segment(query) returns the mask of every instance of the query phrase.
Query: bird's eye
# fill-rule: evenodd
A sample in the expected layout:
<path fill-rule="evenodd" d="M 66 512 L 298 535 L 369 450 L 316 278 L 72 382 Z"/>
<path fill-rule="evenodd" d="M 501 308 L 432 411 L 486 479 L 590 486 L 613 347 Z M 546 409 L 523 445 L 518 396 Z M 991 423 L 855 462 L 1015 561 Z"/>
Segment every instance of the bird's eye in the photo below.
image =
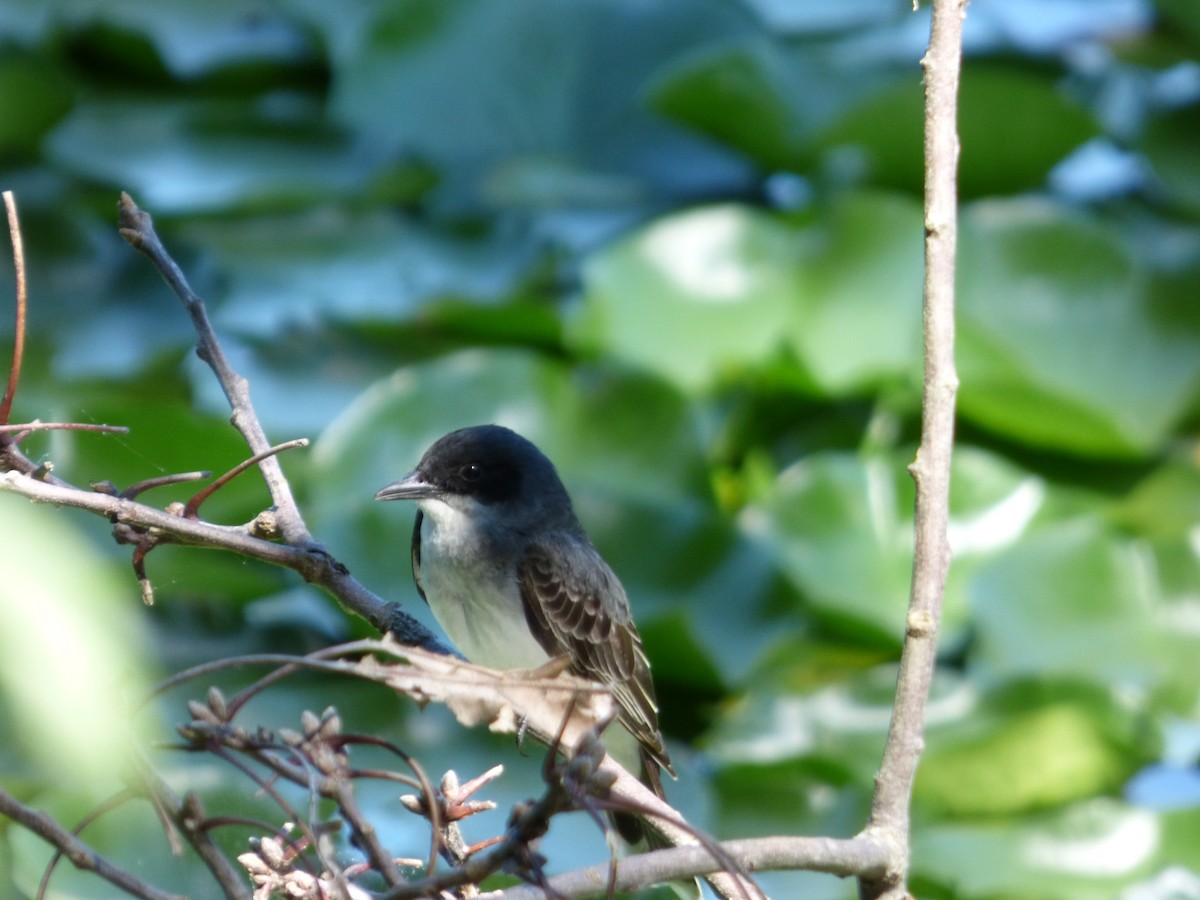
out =
<path fill-rule="evenodd" d="M 460 470 L 459 474 L 466 482 L 473 482 L 477 481 L 481 478 L 483 473 L 482 466 L 477 463 L 471 463 L 463 466 Z"/>

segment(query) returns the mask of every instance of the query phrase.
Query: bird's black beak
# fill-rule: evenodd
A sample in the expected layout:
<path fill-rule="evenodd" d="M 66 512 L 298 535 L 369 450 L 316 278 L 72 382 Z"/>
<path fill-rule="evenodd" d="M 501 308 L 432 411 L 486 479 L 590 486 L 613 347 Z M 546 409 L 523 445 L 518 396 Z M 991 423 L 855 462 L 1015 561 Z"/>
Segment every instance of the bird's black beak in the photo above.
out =
<path fill-rule="evenodd" d="M 425 481 L 415 470 L 399 480 L 385 486 L 376 493 L 374 499 L 382 501 L 407 499 L 408 500 L 420 500 L 436 496 L 439 492 L 435 486 Z"/>

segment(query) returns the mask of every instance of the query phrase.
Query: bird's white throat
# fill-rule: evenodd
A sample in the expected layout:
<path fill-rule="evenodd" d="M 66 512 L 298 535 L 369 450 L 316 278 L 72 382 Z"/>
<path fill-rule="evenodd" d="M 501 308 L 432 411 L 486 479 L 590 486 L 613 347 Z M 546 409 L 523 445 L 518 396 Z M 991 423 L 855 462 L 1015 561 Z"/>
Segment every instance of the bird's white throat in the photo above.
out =
<path fill-rule="evenodd" d="M 474 499 L 458 496 L 450 502 L 430 498 L 419 503 L 424 515 L 421 532 L 421 584 L 434 616 L 458 649 L 473 663 L 497 669 L 533 668 L 550 659 L 529 630 L 519 589 L 517 563 L 506 554 L 497 559 L 487 552 L 487 543 L 480 535 L 486 532 L 492 511 Z"/>

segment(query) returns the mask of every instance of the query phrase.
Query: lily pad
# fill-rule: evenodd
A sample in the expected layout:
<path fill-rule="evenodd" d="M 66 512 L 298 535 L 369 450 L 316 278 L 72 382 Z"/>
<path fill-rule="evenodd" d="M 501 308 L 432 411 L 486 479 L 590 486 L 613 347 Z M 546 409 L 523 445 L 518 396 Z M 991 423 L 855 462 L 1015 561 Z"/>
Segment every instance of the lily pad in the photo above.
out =
<path fill-rule="evenodd" d="M 781 334 L 803 286 L 794 231 L 773 218 L 744 206 L 726 205 L 696 209 L 664 218 L 593 255 L 584 268 L 584 307 L 567 334 L 579 348 L 606 353 L 657 374 L 693 392 L 713 384 L 723 372 L 754 364 L 783 345 Z"/>
<path fill-rule="evenodd" d="M 960 413 L 966 418 L 1027 443 L 1089 457 L 1139 457 L 1158 449 L 1188 407 L 1200 370 L 1200 346 L 1193 335 L 1163 327 L 1151 312 L 1148 275 L 1112 228 L 1049 204 L 1022 200 L 976 205 L 963 220 L 959 336 Z"/>

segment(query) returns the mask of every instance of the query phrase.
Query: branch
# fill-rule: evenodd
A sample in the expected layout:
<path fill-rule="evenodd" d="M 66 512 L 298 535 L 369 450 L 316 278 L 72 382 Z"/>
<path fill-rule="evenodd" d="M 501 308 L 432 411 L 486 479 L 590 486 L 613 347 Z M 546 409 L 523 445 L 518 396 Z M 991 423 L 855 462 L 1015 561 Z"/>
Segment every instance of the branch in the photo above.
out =
<path fill-rule="evenodd" d="M 147 546 L 137 536 L 153 531 L 152 540 L 222 549 L 292 569 L 339 601 L 342 606 L 381 631 L 393 633 L 401 642 L 440 652 L 450 652 L 430 631 L 394 604 L 389 604 L 353 579 L 346 568 L 312 539 L 251 404 L 247 382 L 231 368 L 209 323 L 203 301 L 191 291 L 181 271 L 160 242 L 149 216 L 140 210 L 126 193 L 120 203 L 122 236 L 151 259 L 183 303 L 197 331 L 197 354 L 213 368 L 233 409 L 232 421 L 245 437 L 265 478 L 275 506 L 247 526 L 221 526 L 172 514 L 125 498 L 84 491 L 51 474 L 51 464 L 35 465 L 17 446 L 21 434 L 36 427 L 18 429 L 15 438 L 0 431 L 0 489 L 20 494 L 32 500 L 85 509 L 104 516 L 114 523 L 117 540 L 137 545 L 143 557 Z M 23 279 L 18 280 L 17 338 L 4 399 L 0 403 L 0 425 L 7 425 L 8 408 L 17 385 L 24 336 L 25 296 Z M 23 272 L 19 231 L 11 225 L 18 273 Z M 278 544 L 260 537 L 280 534 L 287 544 Z M 16 215 L 8 197 L 10 222 Z"/>
<path fill-rule="evenodd" d="M 83 509 L 105 517 L 117 527 L 118 539 L 135 543 L 134 534 L 123 534 L 121 528 L 136 532 L 154 531 L 160 541 L 227 551 L 294 570 L 306 580 L 332 595 L 343 607 L 365 619 L 382 632 L 392 632 L 400 642 L 443 653 L 450 652 L 429 630 L 393 604 L 380 598 L 351 577 L 347 569 L 320 546 L 311 542 L 300 546 L 275 543 L 257 536 L 261 532 L 271 532 L 273 517 L 267 513 L 248 525 L 226 526 L 180 516 L 116 495 L 79 489 L 58 478 L 44 474 L 44 468 L 33 463 L 13 445 L 0 443 L 0 469 L 8 469 L 0 475 L 0 490 L 15 493 L 34 501 Z"/>
<path fill-rule="evenodd" d="M 883 878 L 860 880 L 861 897 L 897 899 L 906 896 L 911 795 L 923 742 L 924 714 L 936 659 L 936 643 L 950 554 L 947 533 L 957 377 L 954 364 L 955 257 L 957 228 L 956 177 L 959 148 L 956 126 L 957 97 L 961 63 L 961 36 L 966 0 L 933 0 L 930 46 L 922 61 L 926 89 L 925 154 L 926 161 L 924 327 L 925 362 L 922 413 L 922 437 L 916 460 L 908 468 L 916 483 L 914 566 L 904 644 L 899 671 L 895 705 L 876 785 L 869 822 L 864 834 L 892 846 L 893 865 Z"/>
<path fill-rule="evenodd" d="M 671 848 L 691 848 L 704 851 L 704 858 L 716 860 L 714 868 L 702 868 L 684 873 L 682 877 L 705 876 L 717 896 L 721 898 L 763 897 L 762 891 L 741 871 L 737 860 L 720 852 L 720 845 L 688 824 L 683 816 L 610 756 L 600 765 L 614 780 L 609 792 L 617 802 L 613 808 L 619 811 L 632 812 L 647 819 L 649 826 L 662 835 Z M 680 876 L 668 875 L 665 880 L 674 880 Z"/>
<path fill-rule="evenodd" d="M 69 430 L 105 433 L 128 434 L 129 428 L 122 426 L 114 426 L 90 423 L 65 423 L 61 422 L 45 423 L 38 421 L 26 423 L 0 425 L 0 433 L 18 433 L 52 430 Z"/>
<path fill-rule="evenodd" d="M 197 518 L 200 507 L 211 495 L 250 467 L 261 462 L 268 457 L 289 449 L 308 446 L 309 442 L 306 437 L 285 442 L 255 454 L 218 478 L 195 495 L 188 501 L 184 508 L 183 515 L 188 518 Z"/>
<path fill-rule="evenodd" d="M 167 251 L 156 233 L 150 215 L 141 210 L 127 193 L 122 192 L 119 207 L 119 233 L 130 245 L 147 256 L 182 303 L 192 322 L 197 335 L 196 353 L 214 372 L 232 409 L 231 422 L 243 436 L 254 455 L 266 454 L 259 459 L 259 466 L 279 517 L 281 534 L 288 543 L 298 545 L 310 543 L 312 538 L 302 518 L 277 458 L 266 453 L 271 446 L 252 406 L 248 381 L 230 366 L 208 317 L 203 300 L 192 291 L 182 271 Z"/>
<path fill-rule="evenodd" d="M 486 725 L 493 731 L 513 733 L 523 729 L 551 747 L 549 760 L 555 760 L 558 747 L 575 746 L 575 755 L 563 764 L 548 764 L 547 782 L 551 790 L 532 806 L 515 811 L 508 831 L 497 845 L 442 872 L 390 889 L 388 897 L 413 897 L 473 882 L 521 857 L 531 836 L 541 836 L 553 814 L 574 806 L 592 811 L 619 810 L 649 816 L 668 839 L 695 844 L 698 836 L 677 813 L 603 752 L 593 736 L 613 718 L 612 694 L 598 684 L 574 678 L 553 663 L 533 671 L 498 671 L 476 666 L 455 658 L 425 652 L 388 640 L 366 640 L 323 649 L 305 657 L 268 654 L 209 662 L 173 676 L 156 687 L 152 695 L 235 666 L 273 665 L 275 670 L 229 699 L 210 689 L 208 703 L 188 703 L 194 719 L 179 731 L 195 750 L 211 750 L 218 746 L 250 756 L 282 778 L 340 802 L 340 781 L 348 782 L 365 773 L 325 771 L 314 781 L 306 768 L 286 764 L 271 755 L 275 738 L 237 726 L 233 719 L 249 697 L 302 668 L 347 675 L 383 684 L 422 704 L 430 701 L 445 704 L 465 727 Z M 710 876 L 720 896 L 762 896 L 752 883 L 724 873 L 739 870 L 739 863 L 713 842 L 694 874 L 718 873 Z M 303 752 L 330 728 L 339 741 L 345 736 L 321 723 L 337 720 L 331 713 L 304 727 L 305 741 L 292 740 L 288 745 Z M 856 874 L 872 874 L 880 868 L 870 863 L 881 851 L 867 847 L 865 839 L 858 843 L 868 862 L 850 860 Z M 569 788 L 594 776 L 602 778 L 603 794 Z M 257 866 L 262 878 L 269 880 L 285 873 L 264 859 Z M 578 747 L 589 747 L 585 767 L 579 768 Z M 654 877 L 661 861 L 635 877 Z M 382 870 L 382 849 L 373 854 L 373 866 Z M 433 807 L 425 786 L 421 810 Z M 683 864 L 695 864 L 691 856 Z"/>
<path fill-rule="evenodd" d="M 718 847 L 748 871 L 804 869 L 846 877 L 877 878 L 886 873 L 890 860 L 889 848 L 868 836 L 847 839 L 796 837 L 766 837 L 722 842 Z M 620 860 L 617 864 L 616 890 L 633 891 L 674 880 L 721 871 L 724 866 L 705 847 L 694 845 L 660 850 Z M 555 894 L 569 898 L 591 896 L 606 890 L 610 873 L 609 863 L 557 875 L 547 885 L 554 894 L 535 886 L 524 885 L 482 895 L 481 900 L 546 900 Z"/>
<path fill-rule="evenodd" d="M 273 501 L 272 522 L 285 542 L 296 551 L 287 557 L 293 561 L 310 560 L 300 568 L 283 562 L 335 597 L 345 607 L 382 631 L 390 631 L 403 642 L 442 652 L 449 652 L 431 632 L 395 605 L 386 603 L 352 579 L 344 566 L 336 561 L 312 537 L 302 517 L 283 472 L 254 410 L 247 380 L 232 368 L 208 319 L 205 303 L 191 288 L 182 271 L 167 251 L 157 234 L 150 215 L 141 210 L 127 193 L 122 193 L 119 205 L 119 224 L 122 237 L 151 260 L 184 307 L 197 334 L 196 354 L 213 370 L 232 409 L 231 422 L 243 436 L 256 459 Z"/>
<path fill-rule="evenodd" d="M 20 803 L 7 793 L 0 789 L 0 813 L 20 824 L 58 849 L 79 869 L 92 872 L 128 894 L 146 900 L 185 900 L 179 896 L 161 891 L 111 863 L 74 834 L 61 826 L 49 815 Z"/>
<path fill-rule="evenodd" d="M 0 424 L 7 424 L 18 384 L 23 358 L 26 328 L 27 304 L 27 293 L 23 244 L 14 196 L 11 191 L 5 191 L 2 196 L 6 208 L 13 254 L 16 289 L 15 331 L 13 357 L 4 394 L 0 402 Z"/>
<path fill-rule="evenodd" d="M 240 872 L 217 847 L 204 827 L 205 817 L 198 798 L 192 793 L 180 799 L 136 748 L 132 754 L 132 768 L 138 782 L 137 786 L 156 807 L 182 834 L 213 875 L 227 900 L 250 900 L 251 894 Z"/>

